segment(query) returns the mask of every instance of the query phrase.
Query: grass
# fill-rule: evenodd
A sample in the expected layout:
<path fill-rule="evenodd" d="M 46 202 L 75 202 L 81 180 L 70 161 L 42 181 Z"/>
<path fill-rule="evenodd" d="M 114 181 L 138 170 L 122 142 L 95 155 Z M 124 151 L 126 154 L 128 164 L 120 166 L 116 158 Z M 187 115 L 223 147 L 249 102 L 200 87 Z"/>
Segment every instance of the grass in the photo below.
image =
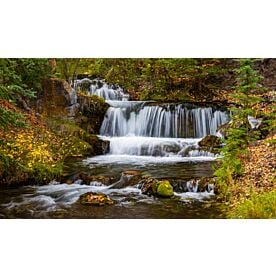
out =
<path fill-rule="evenodd" d="M 266 192 L 259 194 L 254 193 L 247 199 L 238 204 L 229 214 L 230 219 L 231 218 L 240 218 L 259 219 L 276 218 L 276 191 L 269 191 L 271 192 Z"/>

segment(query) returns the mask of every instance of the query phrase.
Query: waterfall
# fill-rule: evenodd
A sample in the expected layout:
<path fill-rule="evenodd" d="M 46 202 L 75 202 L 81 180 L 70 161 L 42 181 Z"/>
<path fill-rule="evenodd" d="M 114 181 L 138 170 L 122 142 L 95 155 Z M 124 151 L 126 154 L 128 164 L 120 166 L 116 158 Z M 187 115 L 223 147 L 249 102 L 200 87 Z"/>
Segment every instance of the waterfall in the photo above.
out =
<path fill-rule="evenodd" d="M 108 110 L 100 130 L 100 134 L 106 136 L 126 136 L 130 135 L 151 137 L 192 138 L 200 138 L 210 134 L 215 135 L 219 126 L 227 122 L 228 118 L 226 113 L 219 110 L 215 110 L 211 107 L 199 107 L 191 108 L 190 106 L 181 104 L 176 105 L 170 104 L 159 106 L 147 106 L 145 101 L 137 109 L 137 105 L 131 106 L 131 102 L 125 102 L 123 106 L 110 107 Z"/>
<path fill-rule="evenodd" d="M 124 100 L 128 100 L 129 96 L 128 94 L 124 93 L 123 89 L 119 86 L 115 84 L 110 85 L 105 82 L 101 79 L 97 78 L 92 80 L 85 78 L 80 80 L 76 80 L 74 84 L 74 88 L 78 91 L 85 91 L 90 95 L 96 95 L 105 99 L 106 100 L 118 100 L 122 101 Z"/>
<path fill-rule="evenodd" d="M 84 90 L 89 94 L 97 95 L 105 99 L 110 106 L 106 113 L 100 129 L 100 137 L 104 140 L 108 140 L 110 144 L 108 156 L 124 156 L 123 159 L 127 156 L 138 157 L 158 157 L 197 160 L 214 158 L 214 154 L 201 150 L 198 144 L 200 139 L 209 134 L 216 135 L 218 127 L 228 121 L 228 116 L 226 112 L 212 107 L 200 107 L 189 104 L 162 104 L 158 105 L 151 101 L 129 101 L 128 96 L 119 85 L 110 85 L 99 79 L 90 80 L 86 78 L 75 82 L 75 90 Z"/>

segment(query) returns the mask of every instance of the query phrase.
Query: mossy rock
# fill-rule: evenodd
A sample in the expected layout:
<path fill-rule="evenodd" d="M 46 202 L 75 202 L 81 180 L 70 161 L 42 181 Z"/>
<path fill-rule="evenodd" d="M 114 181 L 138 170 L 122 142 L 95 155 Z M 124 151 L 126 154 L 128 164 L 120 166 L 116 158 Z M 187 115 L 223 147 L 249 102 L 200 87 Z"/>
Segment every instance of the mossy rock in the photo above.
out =
<path fill-rule="evenodd" d="M 90 192 L 89 192 L 80 196 L 79 201 L 81 204 L 86 205 L 90 205 L 101 206 L 110 205 L 114 204 L 114 201 L 106 195 L 105 194 L 101 194 Z"/>
<path fill-rule="evenodd" d="M 173 188 L 169 181 L 167 180 L 158 181 L 157 179 L 150 177 L 145 177 L 138 183 L 142 185 L 141 190 L 142 193 L 148 195 L 153 195 L 159 197 L 172 197 L 173 195 Z"/>
<path fill-rule="evenodd" d="M 198 142 L 199 146 L 208 148 L 219 147 L 220 147 L 221 143 L 221 139 L 218 137 L 214 135 L 209 135 L 205 136 L 201 141 Z"/>
<path fill-rule="evenodd" d="M 157 195 L 161 197 L 169 197 L 173 196 L 174 192 L 173 194 L 173 188 L 169 181 L 168 180 L 165 180 L 157 182 Z"/>

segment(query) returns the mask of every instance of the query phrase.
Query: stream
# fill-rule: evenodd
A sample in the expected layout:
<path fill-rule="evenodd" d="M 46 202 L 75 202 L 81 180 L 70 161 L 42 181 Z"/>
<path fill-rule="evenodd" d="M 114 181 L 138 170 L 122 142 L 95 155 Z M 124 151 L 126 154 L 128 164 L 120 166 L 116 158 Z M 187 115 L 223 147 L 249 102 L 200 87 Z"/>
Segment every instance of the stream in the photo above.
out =
<path fill-rule="evenodd" d="M 228 121 L 228 116 L 225 111 L 210 106 L 204 107 L 199 107 L 189 104 L 164 104 L 156 105 L 149 101 L 129 101 L 128 96 L 120 87 L 109 85 L 99 79 L 93 80 L 86 79 L 75 82 L 75 89 L 79 89 L 83 83 L 86 83 L 87 93 L 94 94 L 104 98 L 110 106 L 106 114 L 100 130 L 99 138 L 109 141 L 110 145 L 107 154 L 87 158 L 83 160 L 74 160 L 68 161 L 67 166 L 68 173 L 75 176 L 80 171 L 96 178 L 87 185 L 76 176 L 71 183 L 59 183 L 54 180 L 47 185 L 41 186 L 27 186 L 11 189 L 1 189 L 0 196 L 0 218 L 224 218 L 225 205 L 217 202 L 213 185 L 208 185 L 206 190 L 202 191 L 189 180 L 193 179 L 212 176 L 214 163 L 217 156 L 200 148 L 198 142 L 208 134 L 217 135 L 217 128 Z M 125 171 L 137 171 L 158 179 L 168 179 L 174 187 L 174 196 L 170 198 L 158 198 L 142 194 L 138 182 L 121 188 L 113 188 L 112 184 L 121 180 Z M 115 205 L 101 206 L 89 206 L 80 204 L 78 200 L 81 195 L 88 192 L 97 192 L 105 194 L 115 201 Z M 100 179 L 112 179 L 111 184 Z"/>

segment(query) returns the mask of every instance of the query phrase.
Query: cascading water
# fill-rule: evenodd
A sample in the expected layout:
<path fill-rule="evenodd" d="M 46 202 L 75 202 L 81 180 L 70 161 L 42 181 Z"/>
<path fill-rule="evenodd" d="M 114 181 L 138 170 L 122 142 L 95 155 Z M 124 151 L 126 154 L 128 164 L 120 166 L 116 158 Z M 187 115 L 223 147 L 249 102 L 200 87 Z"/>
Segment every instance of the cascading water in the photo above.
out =
<path fill-rule="evenodd" d="M 189 104 L 167 104 L 157 105 L 153 102 L 149 101 L 128 101 L 128 94 L 125 94 L 122 88 L 117 85 L 110 85 L 99 79 L 90 80 L 86 78 L 75 82 L 75 88 L 78 90 L 86 89 L 87 93 L 97 95 L 104 98 L 110 106 L 106 114 L 100 130 L 100 135 L 102 139 L 110 142 L 109 158 L 113 157 L 126 156 L 139 157 L 143 156 L 154 157 L 185 157 L 189 160 L 202 158 L 207 159 L 213 158 L 214 154 L 199 150 L 198 141 L 205 136 L 209 134 L 216 135 L 218 127 L 227 122 L 228 117 L 226 112 L 210 107 L 199 107 Z M 155 161 L 151 157 L 150 161 Z"/>
<path fill-rule="evenodd" d="M 136 102 L 136 106 L 131 102 L 125 102 L 121 105 L 117 104 L 109 108 L 105 117 L 100 131 L 101 135 L 110 136 L 126 136 L 131 135 L 149 137 L 187 138 L 201 138 L 209 134 L 215 135 L 218 127 L 227 121 L 227 116 L 225 112 L 219 110 L 215 110 L 211 107 L 203 108 L 180 104 L 176 105 L 172 104 L 157 106 L 150 106 L 145 102 Z"/>
<path fill-rule="evenodd" d="M 221 211 L 213 208 L 204 206 L 204 202 L 214 196 L 214 185 L 210 182 L 206 187 L 198 180 L 202 177 L 211 177 L 213 172 L 212 162 L 215 158 L 213 153 L 201 150 L 198 143 L 205 135 L 211 134 L 215 135 L 218 127 L 228 121 L 227 112 L 211 107 L 199 107 L 187 104 L 165 104 L 159 105 L 149 101 L 128 101 L 128 96 L 119 86 L 110 85 L 99 79 L 84 79 L 75 81 L 75 90 L 87 91 L 87 93 L 103 97 L 110 106 L 102 123 L 99 137 L 110 142 L 108 154 L 91 157 L 79 162 L 74 162 L 67 164 L 73 174 L 71 178 L 72 182 L 61 182 L 54 181 L 44 186 L 28 186 L 15 190 L 6 190 L 0 193 L 0 217 L 21 217 L 34 218 L 46 217 L 91 218 L 208 218 L 221 216 Z M 175 196 L 163 204 L 161 199 L 142 194 L 135 172 L 142 177 L 146 175 L 159 179 L 168 179 L 173 186 Z M 86 192 L 103 193 L 111 197 L 116 203 L 112 205 L 99 207 L 87 206 L 83 207 L 78 201 L 79 197 Z M 72 105 L 77 101 L 73 99 Z M 86 173 L 88 178 L 84 181 Z"/>
<path fill-rule="evenodd" d="M 74 88 L 79 91 L 81 90 L 85 90 L 88 94 L 92 95 L 96 95 L 105 99 L 106 100 L 118 100 L 122 101 L 124 100 L 128 100 L 129 95 L 125 93 L 124 93 L 123 89 L 119 86 L 114 84 L 113 85 L 109 85 L 102 80 L 98 78 L 91 80 L 89 78 L 85 78 L 80 80 L 76 80 L 74 84 Z"/>

